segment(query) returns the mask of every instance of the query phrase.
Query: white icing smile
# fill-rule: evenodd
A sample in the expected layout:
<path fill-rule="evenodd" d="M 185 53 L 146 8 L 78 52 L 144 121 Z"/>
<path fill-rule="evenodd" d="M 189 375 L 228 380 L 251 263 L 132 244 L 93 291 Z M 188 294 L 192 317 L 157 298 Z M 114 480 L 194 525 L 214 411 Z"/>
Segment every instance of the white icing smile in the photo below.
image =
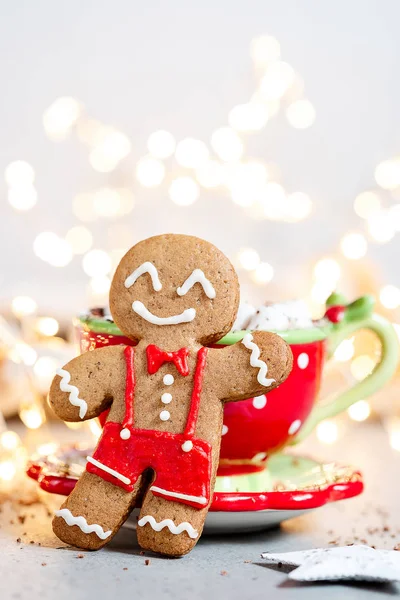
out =
<path fill-rule="evenodd" d="M 196 311 L 193 307 L 185 310 L 180 314 L 167 317 L 159 317 L 150 312 L 144 305 L 141 301 L 134 301 L 132 304 L 132 308 L 134 312 L 135 312 L 144 319 L 149 322 L 156 325 L 174 325 L 193 321 L 196 315 Z"/>

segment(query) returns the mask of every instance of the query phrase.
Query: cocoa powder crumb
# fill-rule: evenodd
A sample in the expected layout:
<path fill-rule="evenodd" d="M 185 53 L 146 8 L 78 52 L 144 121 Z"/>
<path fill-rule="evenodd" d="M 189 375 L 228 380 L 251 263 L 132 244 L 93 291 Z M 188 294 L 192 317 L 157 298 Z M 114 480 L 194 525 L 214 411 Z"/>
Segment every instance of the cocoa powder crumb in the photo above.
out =
<path fill-rule="evenodd" d="M 20 542 L 22 541 L 20 537 L 16 539 L 17 544 L 18 543 L 22 543 Z"/>
<path fill-rule="evenodd" d="M 146 559 L 145 561 L 145 565 L 147 566 L 150 565 L 151 562 L 150 559 Z"/>
<path fill-rule="evenodd" d="M 250 560 L 244 560 L 244 563 L 249 564 L 247 563 L 252 563 L 252 561 Z"/>
<path fill-rule="evenodd" d="M 129 569 L 126 567 L 124 567 L 123 570 L 126 571 Z"/>
<path fill-rule="evenodd" d="M 19 515 L 18 518 L 19 523 L 24 524 L 24 523 L 26 519 L 26 515 Z"/>

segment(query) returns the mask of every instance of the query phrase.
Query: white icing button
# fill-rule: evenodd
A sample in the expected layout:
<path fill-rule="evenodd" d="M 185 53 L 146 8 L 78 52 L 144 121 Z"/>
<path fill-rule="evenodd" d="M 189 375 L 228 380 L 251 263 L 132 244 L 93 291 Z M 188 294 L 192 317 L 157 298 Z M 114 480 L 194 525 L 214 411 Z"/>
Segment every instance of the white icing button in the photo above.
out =
<path fill-rule="evenodd" d="M 123 428 L 120 433 L 120 437 L 121 439 L 126 440 L 130 438 L 131 434 L 130 430 L 126 428 Z"/>
<path fill-rule="evenodd" d="M 298 420 L 293 421 L 288 430 L 289 435 L 292 435 L 298 431 L 302 423 L 301 420 L 297 419 Z"/>
<path fill-rule="evenodd" d="M 228 431 L 228 427 L 224 424 L 223 423 L 222 430 L 222 436 L 226 435 L 226 434 Z"/>
<path fill-rule="evenodd" d="M 193 447 L 193 442 L 190 440 L 186 440 L 182 445 L 182 450 L 185 452 L 189 452 L 191 451 Z"/>
<path fill-rule="evenodd" d="M 261 409 L 265 407 L 267 403 L 267 400 L 266 395 L 260 395 L 262 396 L 254 397 L 253 400 L 253 407 L 257 409 Z"/>
<path fill-rule="evenodd" d="M 301 353 L 298 357 L 297 362 L 298 366 L 300 369 L 304 369 L 308 366 L 309 362 L 309 357 L 307 353 Z"/>
<path fill-rule="evenodd" d="M 166 374 L 163 378 L 163 383 L 166 385 L 172 385 L 174 383 L 174 379 L 173 375 L 169 374 Z"/>
<path fill-rule="evenodd" d="M 164 421 L 165 421 L 169 420 L 170 416 L 170 412 L 166 410 L 162 410 L 164 411 L 161 411 L 160 415 L 159 415 L 161 420 Z"/>
<path fill-rule="evenodd" d="M 169 404 L 172 400 L 172 395 L 169 393 L 163 393 L 161 397 L 161 401 L 165 404 Z"/>

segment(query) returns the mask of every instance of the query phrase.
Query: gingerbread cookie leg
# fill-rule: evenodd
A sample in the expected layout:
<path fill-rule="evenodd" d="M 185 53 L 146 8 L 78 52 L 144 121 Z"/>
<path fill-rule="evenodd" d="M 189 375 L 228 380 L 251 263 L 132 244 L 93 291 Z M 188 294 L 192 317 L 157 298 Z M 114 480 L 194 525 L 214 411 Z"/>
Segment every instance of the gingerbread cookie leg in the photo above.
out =
<path fill-rule="evenodd" d="M 55 514 L 53 521 L 53 532 L 64 542 L 81 548 L 94 550 L 102 547 L 115 535 L 129 514 L 134 505 L 141 483 L 141 476 L 137 481 L 133 492 L 127 492 L 121 488 L 110 483 L 93 474 L 84 472 L 73 491 L 61 507 Z"/>
<path fill-rule="evenodd" d="M 201 535 L 208 509 L 196 509 L 187 505 L 158 497 L 148 490 L 143 501 L 137 528 L 137 534 L 139 545 L 144 549 L 171 556 L 181 556 L 187 554 L 194 547 Z"/>

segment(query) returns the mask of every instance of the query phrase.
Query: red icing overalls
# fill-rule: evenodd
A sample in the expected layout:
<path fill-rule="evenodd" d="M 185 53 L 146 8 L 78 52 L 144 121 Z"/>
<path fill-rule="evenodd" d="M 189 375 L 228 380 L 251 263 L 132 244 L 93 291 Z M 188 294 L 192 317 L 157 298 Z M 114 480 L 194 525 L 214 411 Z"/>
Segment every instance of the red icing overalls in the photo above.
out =
<path fill-rule="evenodd" d="M 207 348 L 201 348 L 198 352 L 189 412 L 184 432 L 177 434 L 155 430 L 134 428 L 134 413 L 133 409 L 135 385 L 134 362 L 134 349 L 128 345 L 124 350 L 126 370 L 125 413 L 123 423 L 106 422 L 97 448 L 92 457 L 88 457 L 87 470 L 131 493 L 139 476 L 148 468 L 154 469 L 155 477 L 150 489 L 154 495 L 200 508 L 206 507 L 210 500 L 210 490 L 212 451 L 210 443 L 195 437 L 195 432 L 199 409 L 203 375 L 207 352 Z"/>

